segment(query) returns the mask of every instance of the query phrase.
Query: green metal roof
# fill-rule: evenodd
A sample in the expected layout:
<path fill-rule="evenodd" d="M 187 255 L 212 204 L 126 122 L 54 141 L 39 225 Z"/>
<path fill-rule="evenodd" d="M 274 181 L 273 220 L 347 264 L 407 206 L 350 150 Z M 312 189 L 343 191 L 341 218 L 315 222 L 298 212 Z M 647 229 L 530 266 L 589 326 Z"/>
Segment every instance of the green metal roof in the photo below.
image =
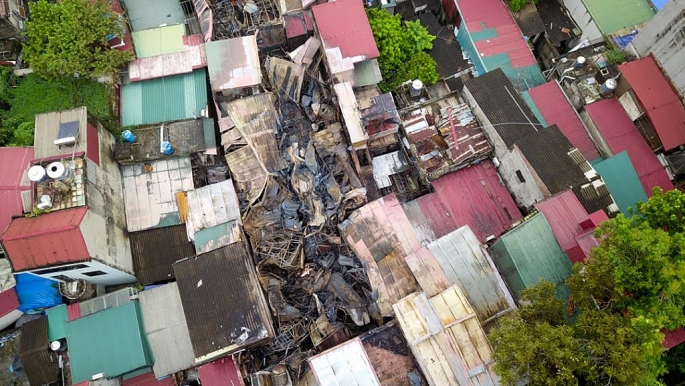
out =
<path fill-rule="evenodd" d="M 547 122 L 545 120 L 541 112 L 535 103 L 527 90 L 523 92 L 522 91 L 521 95 L 523 99 L 540 123 L 545 127 L 549 126 Z"/>
<path fill-rule="evenodd" d="M 491 255 L 498 269 L 517 299 L 520 298 L 520 291 L 536 284 L 542 279 L 557 284 L 562 284 L 571 273 L 572 266 L 570 261 L 557 242 L 551 229 L 544 216 L 538 213 L 500 238 L 491 248 Z"/>
<path fill-rule="evenodd" d="M 164 24 L 170 25 L 175 24 L 184 23 L 186 19 L 181 3 L 177 0 L 122 0 L 129 22 L 133 31 L 145 30 L 158 27 Z"/>
<path fill-rule="evenodd" d="M 142 58 L 180 52 L 183 50 L 183 37 L 185 34 L 185 24 L 177 24 L 134 32 L 131 34 L 137 58 Z"/>
<path fill-rule="evenodd" d="M 655 14 L 655 12 L 647 0 L 583 0 L 586 7 L 592 18 L 596 23 L 603 34 L 609 35 L 624 28 L 630 28 L 644 23 L 650 20 Z"/>
<path fill-rule="evenodd" d="M 207 82 L 205 69 L 198 69 L 191 73 L 153 79 L 130 83 L 123 85 L 121 100 L 122 126 L 132 126 L 144 124 L 149 124 L 194 118 L 200 116 L 202 109 L 207 109 Z"/>
<path fill-rule="evenodd" d="M 106 378 L 116 377 L 153 365 L 153 358 L 142 325 L 142 317 L 138 301 L 132 301 L 123 305 L 103 310 L 67 323 L 67 338 L 73 383 L 78 383 L 90 379 L 94 374 L 104 373 Z"/>
<path fill-rule="evenodd" d="M 595 169 L 603 179 L 614 200 L 619 208 L 620 212 L 627 216 L 629 215 L 628 207 L 635 207 L 636 202 L 647 201 L 648 198 L 627 153 L 625 151 L 593 165 Z"/>
<path fill-rule="evenodd" d="M 67 337 L 66 336 L 66 326 L 68 318 L 67 306 L 63 304 L 46 310 L 46 314 L 48 318 L 48 331 L 49 341 L 53 341 Z"/>

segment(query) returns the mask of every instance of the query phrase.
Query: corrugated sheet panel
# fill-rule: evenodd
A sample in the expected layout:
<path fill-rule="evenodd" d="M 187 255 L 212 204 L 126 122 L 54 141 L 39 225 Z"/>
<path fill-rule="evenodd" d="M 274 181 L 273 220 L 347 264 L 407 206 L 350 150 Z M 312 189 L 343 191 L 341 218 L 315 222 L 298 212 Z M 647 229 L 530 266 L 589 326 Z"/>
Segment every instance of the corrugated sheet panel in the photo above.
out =
<path fill-rule="evenodd" d="M 196 69 L 207 66 L 207 60 L 204 45 L 199 45 L 194 41 L 202 36 L 197 35 L 193 36 L 184 36 L 184 44 L 181 52 L 145 58 L 139 58 L 129 63 L 129 80 L 132 82 L 182 74 L 189 73 Z"/>
<path fill-rule="evenodd" d="M 508 233 L 502 236 L 491 248 L 491 256 L 500 273 L 517 299 L 520 297 L 520 291 L 536 284 L 542 279 L 561 285 L 571 273 L 571 262 L 557 242 L 551 229 L 543 215 L 538 213 Z"/>
<path fill-rule="evenodd" d="M 207 108 L 207 92 L 206 70 L 198 69 L 191 73 L 147 80 L 126 84 L 122 88 L 121 105 L 122 117 L 122 126 L 131 126 L 195 118 L 200 116 L 202 110 Z"/>
<path fill-rule="evenodd" d="M 416 367 L 413 356 L 404 337 L 397 320 L 392 321 L 372 330 L 359 337 L 369 360 L 381 385 L 386 386 L 412 386 L 408 374 L 415 371 L 416 376 L 420 377 L 418 369 Z"/>
<path fill-rule="evenodd" d="M 388 316 L 392 316 L 392 303 L 419 289 L 416 281 L 405 261 L 407 256 L 421 247 L 412 227 L 395 195 L 392 194 L 368 204 L 352 213 L 349 218 L 339 225 L 342 237 L 361 260 L 367 272 L 372 288 L 379 290 L 379 297 L 377 301 L 382 314 Z"/>
<path fill-rule="evenodd" d="M 180 24 L 185 22 L 185 15 L 179 1 L 171 0 L 148 0 L 144 1 L 138 0 L 121 0 L 124 6 L 127 14 L 129 23 L 133 31 L 145 30 L 158 27 L 164 24 Z"/>
<path fill-rule="evenodd" d="M 468 225 L 476 235 L 481 243 L 485 243 L 489 236 L 498 236 L 510 228 L 512 224 L 522 218 L 521 214 L 510 194 L 502 182 L 493 163 L 488 160 L 442 177 L 432 182 L 432 186 L 452 219 L 459 226 Z M 457 228 L 447 229 L 443 226 L 433 226 L 432 230 L 441 229 L 436 235 L 442 236 Z M 425 217 L 430 219 L 433 214 L 424 212 Z M 423 207 L 423 200 L 418 203 Z"/>
<path fill-rule="evenodd" d="M 121 289 L 78 303 L 81 317 L 87 316 L 106 309 L 117 307 L 132 301 L 138 293 L 137 289 L 130 287 Z"/>
<path fill-rule="evenodd" d="M 37 386 L 54 383 L 58 381 L 58 376 L 57 359 L 51 355 L 48 346 L 48 317 L 42 316 L 37 319 L 33 320 L 22 325 L 22 333 L 20 342 L 19 356 L 28 377 L 29 381 L 32 386 Z"/>
<path fill-rule="evenodd" d="M 542 213 L 549 224 L 561 248 L 565 251 L 576 246 L 575 237 L 583 233 L 580 223 L 588 219 L 588 213 L 572 191 L 568 190 L 559 194 L 539 202 L 535 204 L 536 209 Z"/>
<path fill-rule="evenodd" d="M 30 161 L 34 158 L 34 154 L 33 147 L 2 147 L 0 150 L 0 165 L 3 165 L 3 171 L 0 176 L 0 201 L 3 205 L 0 205 L 0 233 L 6 229 L 10 222 L 12 216 L 21 215 L 24 207 L 22 202 L 21 191 L 30 191 L 30 183 L 26 176 L 26 171 L 30 165 Z"/>
<path fill-rule="evenodd" d="M 571 105 L 563 91 L 556 81 L 552 81 L 531 89 L 528 91 L 532 99 L 539 109 L 548 125 L 556 125 L 571 143 L 575 147 L 579 150 L 588 161 L 592 161 L 601 157 L 573 106 Z"/>
<path fill-rule="evenodd" d="M 0 318 L 15 310 L 20 306 L 16 291 L 15 291 L 14 287 L 4 291 L 0 293 Z"/>
<path fill-rule="evenodd" d="M 244 386 L 243 380 L 232 356 L 226 358 L 222 358 L 212 362 L 199 366 L 198 369 L 199 376 L 203 386 L 222 386 L 226 385 L 237 386 Z"/>
<path fill-rule="evenodd" d="M 48 331 L 49 341 L 54 341 L 60 339 L 66 338 L 66 324 L 68 320 L 67 306 L 63 304 L 46 310 L 46 315 L 48 319 Z"/>
<path fill-rule="evenodd" d="M 185 24 L 170 25 L 139 31 L 135 31 L 131 33 L 136 53 L 137 58 L 144 58 L 181 52 L 183 49 L 183 37 L 185 34 Z"/>
<path fill-rule="evenodd" d="M 323 385 L 377 386 L 382 386 L 378 379 L 360 340 L 357 338 L 346 342 L 308 359 L 309 365 L 318 382 Z"/>
<path fill-rule="evenodd" d="M 22 217 L 17 218 L 12 222 L 3 235 L 1 240 L 5 251 L 12 264 L 14 271 L 18 271 L 55 265 L 89 260 L 90 256 L 84 239 L 79 227 L 88 209 L 86 206 L 77 208 L 55 211 L 35 217 L 28 218 Z"/>
<path fill-rule="evenodd" d="M 660 69 L 651 55 L 643 58 L 620 65 L 619 69 L 630 85 L 645 110 L 661 141 L 665 151 L 672 150 L 685 143 L 685 107 Z"/>
<path fill-rule="evenodd" d="M 221 224 L 237 222 L 239 225 L 241 217 L 238 198 L 232 180 L 228 179 L 219 183 L 213 184 L 193 190 L 188 192 L 188 217 L 186 221 L 187 234 L 189 239 L 193 241 L 196 232 L 214 227 Z"/>
<path fill-rule="evenodd" d="M 619 102 L 616 98 L 608 98 L 585 106 L 586 111 L 608 144 L 614 154 L 626 151 L 636 171 L 644 189 L 648 196 L 651 196 L 652 188 L 658 186 L 665 190 L 673 190 L 673 185 L 663 167 L 649 147 Z"/>
<path fill-rule="evenodd" d="M 205 47 L 211 88 L 213 92 L 220 92 L 226 90 L 238 89 L 258 85 L 261 83 L 261 75 L 258 46 L 257 44 L 256 35 L 206 42 Z"/>
<path fill-rule="evenodd" d="M 643 1 L 627 3 L 621 0 L 583 0 L 583 3 L 603 34 L 609 35 L 624 29 L 632 29 L 640 25 L 649 21 L 655 14 L 648 1 Z"/>
<path fill-rule="evenodd" d="M 621 152 L 621 153 L 595 164 L 594 168 L 604 180 L 620 211 L 626 216 L 630 215 L 629 208 L 635 207 L 636 203 L 641 201 L 645 202 L 648 198 L 630 159 L 626 151 Z"/>
<path fill-rule="evenodd" d="M 171 377 L 167 377 L 158 381 L 153 372 L 147 372 L 144 374 L 140 375 L 127 379 L 123 381 L 122 386 L 175 386 L 174 379 Z"/>
<path fill-rule="evenodd" d="M 138 301 L 132 301 L 123 305 L 111 308 L 71 321 L 67 323 L 67 337 L 73 382 L 76 383 L 90 379 L 94 374 L 105 373 L 107 377 L 112 378 L 153 365 L 153 359 L 143 329 L 140 307 Z"/>
<path fill-rule="evenodd" d="M 508 148 L 518 140 L 533 133 L 541 127 L 537 119 L 520 96 L 514 86 L 501 69 L 496 69 L 465 82 L 465 87 L 470 93 L 491 124 Z M 519 123 L 531 122 L 530 126 Z"/>
<path fill-rule="evenodd" d="M 526 90 L 520 94 L 522 98 L 526 103 L 540 123 L 545 127 L 549 126 L 545 120 L 540 110 L 537 105 L 534 101 L 530 94 L 530 90 Z M 542 86 L 537 86 L 540 87 Z"/>
<path fill-rule="evenodd" d="M 473 307 L 479 320 L 484 324 L 515 308 L 514 301 L 496 267 L 485 249 L 468 226 L 464 226 L 428 245 L 429 249 L 442 269 L 451 285 L 457 284 Z"/>
<path fill-rule="evenodd" d="M 323 43 L 326 48 L 339 48 L 342 58 L 351 58 L 360 57 L 365 60 L 376 58 L 380 55 L 364 10 L 364 6 L 356 0 L 343 0 L 316 5 L 312 8 L 313 14 Z M 362 61 L 357 59 L 354 61 Z"/>
<path fill-rule="evenodd" d="M 160 378 L 195 366 L 195 362 L 189 333 L 182 305 L 177 283 L 171 283 L 153 289 L 141 292 L 139 296 L 146 335 L 155 360 L 153 367 L 155 377 Z"/>
<path fill-rule="evenodd" d="M 173 272 L 172 263 L 187 257 L 193 256 L 195 251 L 192 245 L 188 240 L 185 225 L 181 224 L 129 233 L 131 249 L 136 277 L 140 284 L 146 285 L 167 280 L 173 279 Z"/>
<path fill-rule="evenodd" d="M 429 298 L 423 292 L 410 295 L 394 305 L 394 310 L 403 332 L 422 371 L 430 386 L 453 385 L 499 385 L 499 379 L 493 370 L 494 360 L 492 349 L 475 313 L 462 291 L 455 285 L 435 297 Z"/>
<path fill-rule="evenodd" d="M 269 310 L 261 286 L 258 281 L 248 245 L 243 242 L 230 245 L 199 256 L 195 259 L 190 259 L 174 264 L 174 270 L 197 363 L 221 356 L 254 345 L 262 343 L 275 335 Z"/>

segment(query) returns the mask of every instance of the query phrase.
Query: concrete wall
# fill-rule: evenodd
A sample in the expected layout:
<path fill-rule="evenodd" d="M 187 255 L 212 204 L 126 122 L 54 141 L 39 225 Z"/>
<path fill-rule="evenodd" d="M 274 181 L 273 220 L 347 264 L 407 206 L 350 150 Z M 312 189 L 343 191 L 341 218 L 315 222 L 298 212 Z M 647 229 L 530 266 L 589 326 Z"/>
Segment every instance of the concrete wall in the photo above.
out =
<path fill-rule="evenodd" d="M 651 54 L 659 63 L 675 87 L 679 92 L 682 99 L 685 94 L 685 0 L 670 0 L 646 25 L 634 39 L 629 47 L 641 57 Z"/>
<path fill-rule="evenodd" d="M 9 7 L 8 11 L 8 15 L 0 15 L 0 39 L 8 39 L 13 38 L 19 40 L 25 40 L 22 36 L 21 28 L 22 29 L 24 24 L 18 17 L 12 14 L 13 12 L 19 10 L 15 0 L 10 0 L 6 3 Z"/>
<path fill-rule="evenodd" d="M 590 14 L 582 0 L 563 0 L 563 4 L 565 5 L 576 24 L 582 31 L 580 41 L 588 39 L 592 42 L 596 40 L 603 40 L 603 36 L 602 33 Z"/>
<path fill-rule="evenodd" d="M 123 229 L 109 226 L 107 219 L 89 210 L 86 214 L 82 222 L 80 227 L 91 257 L 101 262 L 124 272 L 134 274 L 129 238 Z"/>
<path fill-rule="evenodd" d="M 531 209 L 534 203 L 545 198 L 550 196 L 550 193 L 535 171 L 524 157 L 517 146 L 515 144 L 512 149 L 503 156 L 499 158 L 500 164 L 498 170 L 508 189 L 514 198 L 516 203 L 520 208 Z M 525 182 L 521 182 L 516 172 L 520 171 Z"/>
<path fill-rule="evenodd" d="M 466 86 L 462 90 L 462 96 L 465 102 L 469 104 L 474 115 L 480 123 L 485 135 L 490 143 L 495 148 L 493 152 L 497 158 L 501 158 L 507 154 L 508 150 L 505 143 L 501 138 L 490 121 L 489 120 L 480 106 L 479 106 Z"/>

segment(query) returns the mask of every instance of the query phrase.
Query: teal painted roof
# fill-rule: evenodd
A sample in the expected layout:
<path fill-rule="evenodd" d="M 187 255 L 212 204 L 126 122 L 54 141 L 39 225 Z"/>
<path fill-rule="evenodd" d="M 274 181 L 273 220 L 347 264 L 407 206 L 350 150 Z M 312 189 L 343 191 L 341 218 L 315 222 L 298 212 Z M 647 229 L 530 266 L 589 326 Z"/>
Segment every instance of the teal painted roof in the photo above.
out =
<path fill-rule="evenodd" d="M 90 379 L 94 374 L 104 373 L 106 378 L 113 378 L 153 365 L 153 360 L 142 323 L 142 317 L 138 301 L 132 301 L 123 305 L 103 310 L 67 323 L 67 338 L 73 383 L 78 383 Z"/>
<path fill-rule="evenodd" d="M 533 100 L 528 91 L 523 91 L 521 95 L 523 99 L 531 110 L 540 123 L 545 127 L 549 126 L 547 122 L 545 120 L 541 112 Z"/>
<path fill-rule="evenodd" d="M 68 318 L 67 306 L 63 304 L 46 310 L 46 314 L 48 318 L 48 333 L 49 341 L 53 341 L 67 337 L 66 336 L 66 326 Z"/>
<path fill-rule="evenodd" d="M 570 260 L 560 247 L 547 221 L 543 215 L 538 213 L 500 238 L 492 247 L 492 257 L 505 280 L 518 297 L 521 290 L 533 286 L 543 279 L 556 284 L 562 284 L 571 273 L 572 267 Z"/>
<path fill-rule="evenodd" d="M 185 34 L 185 24 L 177 24 L 147 30 L 132 32 L 132 37 L 137 58 L 142 58 L 180 52 L 183 50 L 183 37 Z"/>
<path fill-rule="evenodd" d="M 614 200 L 619 208 L 620 212 L 627 216 L 629 215 L 628 207 L 635 207 L 636 202 L 647 201 L 648 198 L 626 151 L 624 151 L 610 158 L 594 164 L 595 169 L 603 179 Z"/>
<path fill-rule="evenodd" d="M 191 73 L 130 83 L 123 85 L 121 98 L 122 126 L 132 126 L 144 124 L 149 124 L 194 118 L 200 116 L 202 109 L 207 109 L 207 82 L 205 69 L 198 69 Z"/>
<path fill-rule="evenodd" d="M 647 0 L 583 0 L 588 11 L 598 26 L 602 33 L 608 35 L 618 31 L 624 28 L 631 28 L 649 21 L 655 14 L 655 12 Z"/>

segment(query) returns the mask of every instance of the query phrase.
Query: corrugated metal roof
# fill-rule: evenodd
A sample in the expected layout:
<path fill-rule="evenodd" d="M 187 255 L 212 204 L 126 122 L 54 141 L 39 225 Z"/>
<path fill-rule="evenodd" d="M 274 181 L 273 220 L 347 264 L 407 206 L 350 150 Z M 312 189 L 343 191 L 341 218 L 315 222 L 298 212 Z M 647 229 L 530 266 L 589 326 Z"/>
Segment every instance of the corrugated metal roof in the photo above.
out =
<path fill-rule="evenodd" d="M 104 373 L 107 378 L 114 378 L 127 373 L 153 365 L 153 359 L 144 333 L 140 308 L 138 301 L 132 301 L 117 307 L 113 307 L 72 321 L 67 323 L 67 338 L 73 383 L 91 379 L 94 374 Z"/>
<path fill-rule="evenodd" d="M 665 190 L 673 190 L 673 185 L 663 167 L 649 147 L 619 102 L 616 98 L 608 98 L 585 106 L 586 111 L 608 144 L 611 151 L 615 154 L 626 151 L 636 171 L 644 189 L 648 196 L 651 196 L 652 188 L 658 186 Z"/>
<path fill-rule="evenodd" d="M 521 290 L 539 283 L 540 278 L 556 284 L 562 284 L 570 274 L 572 268 L 570 260 L 560 247 L 548 223 L 542 214 L 538 213 L 500 238 L 491 248 L 491 256 L 498 269 L 518 300 Z"/>
<path fill-rule="evenodd" d="M 415 361 L 400 327 L 396 319 L 384 325 L 374 329 L 364 334 L 359 337 L 369 360 L 381 385 L 394 386 L 410 386 L 411 384 L 408 374 L 413 371 L 417 377 L 420 377 L 419 373 L 416 368 Z"/>
<path fill-rule="evenodd" d="M 22 333 L 20 343 L 19 356 L 29 380 L 31 386 L 39 386 L 53 383 L 58 381 L 58 371 L 56 358 L 53 358 L 48 348 L 48 320 L 45 315 L 21 325 Z"/>
<path fill-rule="evenodd" d="M 583 3 L 592 19 L 597 25 L 603 34 L 609 35 L 624 29 L 632 29 L 648 21 L 655 15 L 655 11 L 651 7 L 647 0 L 583 0 Z"/>
<path fill-rule="evenodd" d="M 685 143 L 685 107 L 652 57 L 649 56 L 620 65 L 619 69 L 632 88 L 653 125 L 666 152 L 672 150 Z"/>
<path fill-rule="evenodd" d="M 242 233 L 240 229 L 241 220 L 240 207 L 237 195 L 231 179 L 197 189 L 188 192 L 188 214 L 186 222 L 187 237 L 195 242 L 195 249 L 200 253 L 206 252 L 240 241 Z M 198 232 L 210 230 L 220 225 L 226 225 L 217 229 L 223 231 L 214 238 L 207 234 L 199 240 L 195 237 Z"/>
<path fill-rule="evenodd" d="M 620 210 L 624 215 L 629 216 L 629 207 L 635 208 L 636 203 L 642 201 L 647 201 L 647 196 L 643 187 L 627 153 L 624 151 L 616 155 L 594 165 L 595 170 L 601 175 Z"/>
<path fill-rule="evenodd" d="M 211 88 L 213 92 L 220 92 L 223 90 L 228 90 L 253 86 L 261 84 L 261 73 L 259 55 L 259 50 L 257 44 L 256 35 L 209 42 L 205 43 L 205 47 Z"/>
<path fill-rule="evenodd" d="M 195 366 L 195 362 L 189 333 L 182 305 L 177 283 L 170 283 L 153 289 L 140 292 L 139 297 L 145 331 L 154 359 L 153 369 L 155 377 L 160 378 Z"/>
<path fill-rule="evenodd" d="M 244 386 L 243 380 L 232 356 L 226 358 L 222 358 L 212 362 L 197 367 L 199 376 L 203 386 L 223 386 L 227 385 L 236 386 Z"/>
<path fill-rule="evenodd" d="M 168 54 L 183 52 L 183 37 L 185 34 L 185 24 L 177 24 L 171 25 L 139 31 L 132 32 L 132 37 L 137 58 L 144 58 Z"/>
<path fill-rule="evenodd" d="M 167 377 L 160 380 L 156 380 L 154 373 L 149 371 L 144 374 L 139 375 L 128 379 L 123 380 L 122 386 L 175 386 L 173 377 Z"/>
<path fill-rule="evenodd" d="M 87 207 L 76 208 L 56 211 L 29 218 L 21 217 L 14 219 L 1 238 L 2 243 L 6 253 L 12 264 L 14 271 L 20 271 L 62 264 L 90 260 L 90 255 L 80 229 L 80 225 L 88 209 Z"/>
<path fill-rule="evenodd" d="M 668 350 L 684 342 L 685 342 L 685 328 L 681 327 L 677 329 L 672 331 L 661 331 L 665 335 L 663 344 L 664 348 Z"/>
<path fill-rule="evenodd" d="M 200 255 L 195 259 L 189 259 L 175 264 L 174 269 L 195 356 L 198 363 L 231 353 L 250 346 L 262 343 L 275 335 L 269 310 L 261 286 L 258 282 L 248 244 L 240 242 Z"/>
<path fill-rule="evenodd" d="M 6 290 L 0 293 L 0 318 L 6 315 L 15 310 L 20 306 L 16 291 L 14 287 Z"/>
<path fill-rule="evenodd" d="M 361 125 L 361 116 L 359 111 L 359 107 L 350 82 L 343 82 L 334 85 L 334 91 L 338 98 L 338 102 L 340 107 L 351 144 L 355 147 L 359 147 L 365 145 L 368 139 L 368 135 Z"/>
<path fill-rule="evenodd" d="M 592 161 L 601 157 L 573 106 L 571 105 L 563 91 L 556 81 L 552 81 L 536 87 L 532 88 L 528 91 L 531 97 L 541 112 L 548 125 L 556 125 L 571 143 L 574 147 L 578 149 L 588 161 Z"/>
<path fill-rule="evenodd" d="M 122 126 L 132 126 L 144 124 L 149 124 L 195 118 L 201 116 L 201 110 L 207 109 L 207 91 L 206 70 L 198 69 L 191 73 L 158 78 L 126 84 L 123 84 L 121 98 Z"/>
<path fill-rule="evenodd" d="M 127 13 L 129 23 L 133 31 L 145 30 L 158 27 L 164 24 L 170 25 L 175 24 L 180 24 L 185 22 L 185 15 L 180 3 L 178 0 L 121 0 Z"/>
<path fill-rule="evenodd" d="M 561 248 L 565 251 L 577 246 L 576 237 L 584 232 L 580 224 L 584 221 L 588 219 L 588 213 L 572 191 L 568 190 L 539 202 L 535 204 L 535 208 L 543 214 L 556 238 Z"/>
<path fill-rule="evenodd" d="M 195 251 L 192 245 L 188 240 L 185 225 L 179 224 L 170 226 L 129 233 L 133 261 L 136 278 L 140 284 L 146 285 L 173 279 L 173 271 L 172 264 L 177 261 L 194 255 Z"/>
<path fill-rule="evenodd" d="M 33 147 L 2 147 L 0 150 L 0 165 L 3 165 L 3 171 L 0 175 L 0 208 L 0 232 L 3 232 L 9 224 L 12 216 L 22 215 L 24 208 L 21 196 L 21 192 L 31 190 L 30 183 L 26 175 L 26 171 L 30 166 L 30 162 L 34 157 L 34 152 Z"/>
<path fill-rule="evenodd" d="M 190 157 L 183 157 L 164 160 L 153 161 L 147 164 L 151 170 L 147 171 L 144 164 L 138 164 L 122 166 L 126 218 L 128 231 L 133 232 L 151 228 L 176 225 L 181 223 L 179 211 L 175 193 L 194 189 Z"/>
<path fill-rule="evenodd" d="M 431 299 L 424 293 L 413 293 L 394 305 L 395 313 L 406 338 L 422 371 L 430 385 L 473 385 L 494 386 L 499 384 L 497 375 L 493 372 L 494 356 L 488 340 L 472 307 L 458 286 L 454 285 Z"/>
<path fill-rule="evenodd" d="M 496 69 L 480 76 L 466 81 L 463 87 L 468 91 L 508 148 L 513 145 L 517 140 L 533 133 L 541 127 L 537 119 L 520 96 L 511 82 L 500 69 Z M 530 125 L 524 124 L 529 121 Z"/>
<path fill-rule="evenodd" d="M 545 31 L 545 25 L 540 15 L 534 2 L 530 1 L 523 5 L 520 10 L 516 12 L 512 12 L 512 15 L 520 29 L 524 37 L 532 38 L 539 33 Z"/>
<path fill-rule="evenodd" d="M 309 365 L 319 384 L 326 385 L 372 386 L 382 386 L 373 368 L 361 342 L 358 338 L 355 338 L 316 355 L 308 359 Z"/>
<path fill-rule="evenodd" d="M 403 208 L 419 240 L 422 245 L 435 240 L 460 227 L 456 220 L 450 213 L 446 206 L 442 201 L 437 193 L 430 193 L 403 204 Z"/>
<path fill-rule="evenodd" d="M 169 54 L 137 59 L 129 63 L 129 80 L 132 82 L 157 78 L 162 77 L 189 73 L 196 69 L 208 66 L 204 45 L 199 35 L 193 36 L 182 36 L 183 46 L 181 51 Z"/>
<path fill-rule="evenodd" d="M 343 222 L 339 226 L 343 238 L 361 260 L 367 272 L 372 289 L 379 291 L 378 303 L 381 313 L 385 316 L 392 316 L 392 304 L 413 292 L 419 289 L 418 285 L 411 271 L 405 261 L 406 257 L 421 247 L 411 225 L 395 195 L 392 194 L 367 204 L 355 211 Z"/>
<path fill-rule="evenodd" d="M 312 9 L 317 28 L 325 49 L 330 71 L 335 74 L 348 69 L 348 65 L 342 63 L 348 61 L 354 63 L 379 57 L 379 52 L 362 3 L 356 0 L 337 0 L 337 1 L 316 5 Z"/>
<path fill-rule="evenodd" d="M 442 177 L 432 182 L 433 187 L 440 200 L 455 223 L 459 226 L 468 225 L 476 235 L 481 243 L 485 243 L 490 235 L 497 237 L 510 228 L 512 224 L 523 217 L 507 189 L 502 182 L 493 163 L 488 160 Z M 444 229 L 448 223 L 442 225 L 434 221 L 429 220 L 432 224 L 437 236 L 443 236 L 455 229 Z M 420 206 L 424 209 L 428 206 L 426 202 L 419 201 Z M 424 212 L 425 218 L 430 218 L 431 214 Z"/>
<path fill-rule="evenodd" d="M 36 159 L 41 159 L 50 157 L 63 156 L 67 153 L 87 152 L 87 111 L 86 107 L 79 107 L 74 109 L 56 112 L 52 112 L 43 114 L 36 114 L 35 119 L 34 146 L 34 155 Z M 54 145 L 54 141 L 58 138 L 61 123 L 75 122 L 73 121 L 79 121 L 78 132 L 76 139 L 76 144 L 72 147 L 59 147 Z"/>
<path fill-rule="evenodd" d="M 67 337 L 66 336 L 66 324 L 68 320 L 67 306 L 63 304 L 50 308 L 46 310 L 46 315 L 48 319 L 48 334 L 50 342 Z"/>
<path fill-rule="evenodd" d="M 450 285 L 457 284 L 464 293 L 469 302 L 473 307 L 480 322 L 484 324 L 515 308 L 514 300 L 487 252 L 477 239 L 475 235 L 468 226 L 463 226 L 457 230 L 429 244 L 428 247 L 445 274 Z"/>

